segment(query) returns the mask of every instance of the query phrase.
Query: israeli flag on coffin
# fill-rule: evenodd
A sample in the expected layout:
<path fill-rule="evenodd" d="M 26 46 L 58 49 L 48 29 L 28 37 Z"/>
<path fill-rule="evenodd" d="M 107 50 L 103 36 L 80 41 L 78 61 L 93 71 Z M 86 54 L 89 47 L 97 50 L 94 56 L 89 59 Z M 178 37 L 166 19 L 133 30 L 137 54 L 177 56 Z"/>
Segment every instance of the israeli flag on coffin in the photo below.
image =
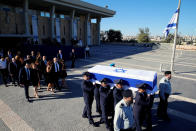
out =
<path fill-rule="evenodd" d="M 110 85 L 114 84 L 114 80 L 121 79 L 123 79 L 126 83 L 126 88 L 130 88 L 134 91 L 136 91 L 137 90 L 136 85 L 144 83 L 148 84 L 152 87 L 147 90 L 148 93 L 155 93 L 157 90 L 157 73 L 153 71 L 149 71 L 134 69 L 126 69 L 113 67 L 107 66 L 97 65 L 87 70 L 92 74 L 92 77 L 96 83 L 100 84 L 100 82 L 103 78 L 107 78 L 110 79 Z"/>
<path fill-rule="evenodd" d="M 172 29 L 176 29 L 177 20 L 178 12 L 179 14 L 179 9 L 177 9 L 171 19 L 169 23 L 165 29 L 163 33 L 165 34 L 165 37 L 167 37 L 169 33 L 170 30 Z"/>

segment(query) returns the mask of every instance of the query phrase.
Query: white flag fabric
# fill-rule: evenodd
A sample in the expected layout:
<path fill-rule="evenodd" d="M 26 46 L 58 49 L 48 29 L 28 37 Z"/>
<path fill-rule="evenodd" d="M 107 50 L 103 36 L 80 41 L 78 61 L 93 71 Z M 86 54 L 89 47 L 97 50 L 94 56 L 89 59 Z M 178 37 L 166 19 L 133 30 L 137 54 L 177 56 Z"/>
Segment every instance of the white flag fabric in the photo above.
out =
<path fill-rule="evenodd" d="M 165 29 L 163 33 L 165 34 L 165 37 L 167 37 L 171 29 L 176 29 L 177 22 L 177 18 L 179 11 L 179 9 L 177 9 L 171 19 L 169 23 Z"/>

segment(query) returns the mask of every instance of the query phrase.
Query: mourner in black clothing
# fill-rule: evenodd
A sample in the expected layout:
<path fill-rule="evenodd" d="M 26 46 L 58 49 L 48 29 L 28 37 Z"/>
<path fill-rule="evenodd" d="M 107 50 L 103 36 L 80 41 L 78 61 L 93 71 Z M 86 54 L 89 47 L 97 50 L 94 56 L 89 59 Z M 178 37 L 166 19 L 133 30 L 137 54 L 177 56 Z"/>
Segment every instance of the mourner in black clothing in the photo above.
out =
<path fill-rule="evenodd" d="M 88 72 L 84 72 L 83 75 L 83 80 L 81 85 L 82 91 L 83 89 L 83 94 L 85 106 L 84 108 L 82 117 L 84 118 L 88 118 L 89 119 L 89 123 L 93 125 L 93 126 L 97 126 L 96 125 L 93 120 L 92 115 L 92 111 L 91 113 L 92 107 L 92 105 L 94 97 L 94 92 L 93 94 L 94 88 L 93 84 L 90 80 L 90 73 Z"/>
<path fill-rule="evenodd" d="M 105 78 L 101 80 L 101 86 L 99 90 L 100 94 L 100 99 L 101 111 L 102 113 L 100 123 L 103 123 L 104 122 L 106 126 L 106 127 L 108 130 L 112 130 L 112 126 L 110 125 L 113 124 L 108 121 L 108 116 L 113 116 L 113 94 L 111 89 L 110 88 L 109 84 L 108 84 L 109 82 L 107 78 Z"/>
<path fill-rule="evenodd" d="M 52 69 L 52 63 L 53 62 L 49 61 L 48 60 L 46 68 L 46 72 L 45 77 L 46 81 L 48 88 L 47 86 L 47 91 L 51 91 L 55 93 L 54 85 L 54 81 Z"/>
<path fill-rule="evenodd" d="M 7 70 L 7 60 L 6 62 L 5 58 L 1 57 L 0 64 L 0 70 L 1 76 L 6 87 L 8 87 L 7 82 L 8 75 Z"/>
<path fill-rule="evenodd" d="M 30 55 L 27 55 L 26 58 L 27 59 L 23 62 L 26 64 L 27 63 L 31 64 L 33 60 L 32 59 Z"/>
<path fill-rule="evenodd" d="M 136 92 L 135 102 L 133 107 L 133 111 L 136 125 L 136 130 L 138 131 L 142 131 L 141 127 L 143 123 L 144 119 L 145 121 L 146 111 L 148 110 L 150 103 L 150 99 L 146 92 L 146 90 L 149 85 L 144 83 L 144 84 L 137 85 L 138 89 L 137 94 Z"/>
<path fill-rule="evenodd" d="M 59 80 L 60 68 L 60 64 L 58 62 L 56 57 L 54 58 L 53 59 L 53 64 L 52 68 L 54 83 L 54 87 L 59 90 L 61 90 L 61 86 L 60 88 L 58 81 Z"/>
<path fill-rule="evenodd" d="M 121 79 L 117 80 L 115 80 L 115 82 L 116 86 L 114 86 L 113 91 L 114 105 L 114 109 L 115 107 L 115 105 L 120 101 L 123 99 L 123 94 L 122 96 L 123 92 L 123 80 Z"/>
<path fill-rule="evenodd" d="M 101 114 L 101 110 L 100 101 L 100 96 L 99 89 L 101 85 L 99 84 L 95 84 L 94 87 L 95 85 L 94 92 L 94 97 L 96 101 L 96 112 L 100 114 Z"/>
<path fill-rule="evenodd" d="M 30 76 L 31 73 L 30 68 L 30 64 L 28 63 L 26 63 L 25 67 L 22 68 L 20 72 L 20 76 L 19 74 L 20 78 L 20 82 L 23 86 L 24 84 L 25 95 L 28 102 L 30 102 L 29 97 L 29 87 L 31 79 Z"/>
<path fill-rule="evenodd" d="M 13 52 L 9 51 L 7 53 L 7 57 L 11 60 L 13 58 L 12 53 Z"/>
<path fill-rule="evenodd" d="M 61 51 L 60 49 L 57 55 L 57 57 L 59 60 L 64 59 L 64 57 L 62 53 L 62 49 Z"/>
<path fill-rule="evenodd" d="M 75 66 L 75 58 L 76 60 L 75 50 L 73 48 L 71 54 L 72 63 L 71 68 L 74 68 Z"/>
<path fill-rule="evenodd" d="M 31 57 L 30 55 L 31 63 L 34 63 L 36 60 L 35 52 L 33 51 L 31 51 Z"/>
<path fill-rule="evenodd" d="M 46 56 L 43 56 L 41 62 L 40 63 L 40 67 L 42 75 L 42 77 L 43 75 L 46 80 L 45 76 L 46 78 L 45 74 L 46 76 L 46 69 L 47 63 Z"/>
<path fill-rule="evenodd" d="M 39 80 L 40 82 L 39 74 L 38 70 L 35 64 L 33 62 L 31 65 L 32 69 L 31 70 L 31 76 L 30 74 L 31 78 L 31 81 L 34 88 L 34 96 L 37 98 L 39 98 L 38 93 L 38 89 L 37 91 Z"/>
<path fill-rule="evenodd" d="M 66 67 L 65 63 L 63 59 L 61 59 L 60 62 L 60 75 L 59 73 L 61 80 L 61 85 L 62 89 L 63 87 L 67 88 L 67 85 L 65 79 L 67 76 Z"/>
<path fill-rule="evenodd" d="M 18 73 L 17 69 L 18 71 L 17 67 L 18 68 L 16 63 L 15 58 L 12 58 L 12 62 L 9 63 L 8 68 L 9 73 L 11 77 L 12 83 L 15 87 L 16 86 L 18 85 L 15 83 L 18 79 Z"/>

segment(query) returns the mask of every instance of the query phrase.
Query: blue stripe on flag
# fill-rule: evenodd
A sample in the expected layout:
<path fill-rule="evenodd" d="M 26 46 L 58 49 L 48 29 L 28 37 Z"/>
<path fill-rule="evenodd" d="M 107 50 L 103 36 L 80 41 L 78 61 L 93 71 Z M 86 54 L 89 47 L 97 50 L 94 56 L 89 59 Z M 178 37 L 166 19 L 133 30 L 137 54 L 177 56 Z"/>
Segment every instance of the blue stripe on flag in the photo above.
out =
<path fill-rule="evenodd" d="M 173 24 L 168 24 L 167 28 L 174 27 L 176 26 L 176 23 L 171 23 Z"/>

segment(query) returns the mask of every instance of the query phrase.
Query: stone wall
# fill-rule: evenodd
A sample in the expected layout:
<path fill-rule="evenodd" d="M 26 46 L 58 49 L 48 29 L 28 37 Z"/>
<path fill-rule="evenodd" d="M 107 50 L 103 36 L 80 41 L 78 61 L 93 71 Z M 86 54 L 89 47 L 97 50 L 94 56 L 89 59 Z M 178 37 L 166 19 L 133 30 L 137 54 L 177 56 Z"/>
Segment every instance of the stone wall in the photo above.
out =
<path fill-rule="evenodd" d="M 98 44 L 97 39 L 97 35 L 98 31 L 97 28 L 97 24 L 95 23 L 91 23 L 91 41 L 92 45 L 97 45 Z"/>
<path fill-rule="evenodd" d="M 24 34 L 25 32 L 24 17 L 22 13 L 17 13 L 10 11 L 2 11 L 1 9 L 0 14 L 0 33 L 3 34 Z"/>
<path fill-rule="evenodd" d="M 18 8 L 18 11 L 16 11 L 16 8 L 10 6 L 8 11 L 2 10 L 0 10 L 0 34 L 25 34 L 25 27 L 24 14 L 22 8 Z M 32 19 L 32 15 L 35 14 L 37 14 L 38 22 L 37 27 L 38 25 L 38 31 L 39 43 L 42 44 L 42 40 L 45 39 L 50 38 L 51 34 L 51 30 L 50 19 L 49 17 L 44 17 L 40 16 L 40 11 L 31 10 L 28 17 L 29 21 L 29 29 L 30 35 L 33 35 Z M 64 37 L 65 41 L 64 45 L 70 45 L 71 43 L 70 37 L 71 39 L 70 32 L 71 29 L 70 24 L 70 19 L 68 18 L 63 18 L 65 19 L 60 18 L 60 25 L 61 41 Z M 86 33 L 85 16 L 80 16 L 77 25 L 77 33 L 78 39 L 82 39 L 83 45 L 85 45 L 86 41 Z M 91 26 L 91 44 L 94 45 L 98 43 L 97 40 L 97 27 L 96 23 L 92 23 Z M 56 23 L 54 20 L 54 30 L 56 33 Z"/>
<path fill-rule="evenodd" d="M 196 46 L 192 45 L 178 45 L 177 44 L 176 49 L 183 50 L 196 50 Z"/>
<path fill-rule="evenodd" d="M 70 45 L 70 20 L 66 19 L 60 19 L 60 26 L 61 40 L 64 38 L 65 39 L 65 43 L 63 44 L 68 45 Z"/>

